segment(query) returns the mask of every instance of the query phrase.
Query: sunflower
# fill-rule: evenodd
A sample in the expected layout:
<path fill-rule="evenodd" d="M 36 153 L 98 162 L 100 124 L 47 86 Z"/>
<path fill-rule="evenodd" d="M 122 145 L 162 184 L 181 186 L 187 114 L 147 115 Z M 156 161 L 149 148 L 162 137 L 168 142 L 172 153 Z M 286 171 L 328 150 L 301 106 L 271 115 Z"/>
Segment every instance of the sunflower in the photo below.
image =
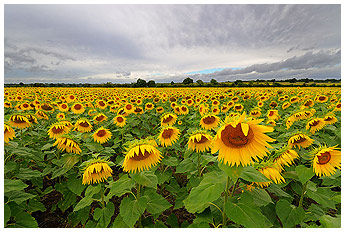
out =
<path fill-rule="evenodd" d="M 88 132 L 92 131 L 92 127 L 93 128 L 89 120 L 84 118 L 79 119 L 77 122 L 76 122 L 74 126 L 77 131 L 81 132 L 85 133 L 83 132 Z"/>
<path fill-rule="evenodd" d="M 267 113 L 267 118 L 271 120 L 275 120 L 279 119 L 280 116 L 279 115 L 278 110 L 269 110 Z"/>
<path fill-rule="evenodd" d="M 14 138 L 15 138 L 15 130 L 14 132 L 13 128 L 6 124 L 4 124 L 4 139 L 5 143 L 7 143 Z"/>
<path fill-rule="evenodd" d="M 40 108 L 45 111 L 49 112 L 53 112 L 54 110 L 53 106 L 47 103 L 42 103 L 44 104 L 41 104 Z"/>
<path fill-rule="evenodd" d="M 170 126 L 174 125 L 177 119 L 177 116 L 175 114 L 169 113 L 165 113 L 161 118 L 161 124 L 162 128 L 164 126 Z"/>
<path fill-rule="evenodd" d="M 177 123 L 178 125 L 182 125 L 182 121 L 178 121 Z"/>
<path fill-rule="evenodd" d="M 273 181 L 274 183 L 279 184 L 284 182 L 285 184 L 285 179 L 281 176 L 280 172 L 273 166 L 265 166 L 267 167 L 259 168 L 258 171 L 260 172 L 266 177 L 272 181 L 263 182 L 256 182 L 254 183 L 263 188 L 264 187 L 268 187 L 272 182 Z"/>
<path fill-rule="evenodd" d="M 244 108 L 242 104 L 236 104 L 235 103 L 234 108 L 237 112 L 241 112 Z"/>
<path fill-rule="evenodd" d="M 207 151 L 210 149 L 212 142 L 212 136 L 206 132 L 200 131 L 196 131 L 190 135 L 188 142 L 188 149 L 193 150 L 193 151 L 196 150 L 196 152 L 202 152 Z"/>
<path fill-rule="evenodd" d="M 143 170 L 147 170 L 153 166 L 157 165 L 161 160 L 163 157 L 161 156 L 161 152 L 156 148 L 157 146 L 156 142 L 152 139 L 145 139 L 143 140 L 139 140 L 141 141 L 136 140 L 129 144 L 129 146 L 125 148 L 126 150 L 126 155 L 122 167 L 123 165 L 123 170 L 127 172 L 132 172 L 136 173 L 136 171 L 140 172 Z"/>
<path fill-rule="evenodd" d="M 59 122 L 52 124 L 48 131 L 49 138 L 51 138 L 55 139 L 62 136 L 70 131 L 70 128 L 66 126 L 66 125 L 60 122 Z"/>
<path fill-rule="evenodd" d="M 290 103 L 293 104 L 299 101 L 300 99 L 298 98 L 300 97 L 294 96 L 290 98 Z"/>
<path fill-rule="evenodd" d="M 316 96 L 315 101 L 316 101 L 320 103 L 324 103 L 328 101 L 328 97 L 324 95 L 321 95 L 317 97 Z"/>
<path fill-rule="evenodd" d="M 162 114 L 164 112 L 164 108 L 162 107 L 157 107 L 156 110 L 157 113 Z"/>
<path fill-rule="evenodd" d="M 314 143 L 312 142 L 315 141 L 308 136 L 302 133 L 298 133 L 289 138 L 288 142 L 288 146 L 292 148 L 298 146 L 299 148 L 301 147 L 306 148 L 310 146 L 310 145 Z"/>
<path fill-rule="evenodd" d="M 69 121 L 68 120 L 64 120 L 59 122 L 62 123 L 71 129 L 73 128 L 73 124 Z"/>
<path fill-rule="evenodd" d="M 12 115 L 9 120 L 9 122 L 10 126 L 15 127 L 21 129 L 23 129 L 31 126 L 31 124 L 28 119 L 28 118 L 23 115 L 17 114 L 16 115 Z"/>
<path fill-rule="evenodd" d="M 278 106 L 277 102 L 273 101 L 268 105 L 272 108 L 274 108 Z"/>
<path fill-rule="evenodd" d="M 318 176 L 329 176 L 334 175 L 336 171 L 335 168 L 341 169 L 341 151 L 337 150 L 337 146 L 330 147 L 324 146 L 319 146 L 321 147 L 315 149 L 312 151 L 313 157 L 312 163 L 314 172 Z"/>
<path fill-rule="evenodd" d="M 96 108 L 103 109 L 107 108 L 107 102 L 106 102 L 102 100 L 97 100 L 95 106 Z"/>
<path fill-rule="evenodd" d="M 148 111 L 152 110 L 154 107 L 155 106 L 151 103 L 146 103 L 145 106 L 145 110 Z"/>
<path fill-rule="evenodd" d="M 56 119 L 59 120 L 64 120 L 65 118 L 65 114 L 63 113 L 59 113 L 56 115 Z"/>
<path fill-rule="evenodd" d="M 113 122 L 116 126 L 120 127 L 124 127 L 126 124 L 126 118 L 121 115 L 117 115 L 113 120 Z"/>
<path fill-rule="evenodd" d="M 34 115 L 30 114 L 26 114 L 25 116 L 28 120 L 30 123 L 38 123 L 38 120 L 37 119 Z"/>
<path fill-rule="evenodd" d="M 53 146 L 57 146 L 58 149 L 62 151 L 65 151 L 66 149 L 66 152 L 71 153 L 80 154 L 81 152 L 81 150 L 77 142 L 70 138 L 69 139 L 66 135 L 62 135 L 64 136 L 59 137 L 53 145 Z"/>
<path fill-rule="evenodd" d="M 82 114 L 85 110 L 84 106 L 82 105 L 84 104 L 79 103 L 75 103 L 71 108 L 71 111 L 72 109 L 73 113 L 78 114 Z"/>
<path fill-rule="evenodd" d="M 266 121 L 266 124 L 274 127 L 275 125 L 276 127 L 276 123 L 275 120 L 270 119 Z"/>
<path fill-rule="evenodd" d="M 263 107 L 264 103 L 261 101 L 259 101 L 257 105 L 259 106 L 257 107 Z"/>
<path fill-rule="evenodd" d="M 276 141 L 265 134 L 267 132 L 272 132 L 274 128 L 257 124 L 263 121 L 246 117 L 245 111 L 241 116 L 229 118 L 226 119 L 223 126 L 218 130 L 214 140 L 214 145 L 212 148 L 212 153 L 219 151 L 218 160 L 231 166 L 236 165 L 237 166 L 241 165 L 246 166 L 253 163 L 252 159 L 258 160 L 258 157 L 263 158 L 268 151 L 266 147 L 272 147 L 267 143 Z"/>
<path fill-rule="evenodd" d="M 21 109 L 24 110 L 28 110 L 32 109 L 32 108 L 28 102 L 25 102 L 21 104 Z"/>
<path fill-rule="evenodd" d="M 97 114 L 96 117 L 95 115 L 93 119 L 94 123 L 95 123 L 97 124 L 107 120 L 108 118 L 105 114 L 101 113 Z"/>
<path fill-rule="evenodd" d="M 133 112 L 135 114 L 143 114 L 144 112 L 143 108 L 139 106 L 135 106 L 135 108 Z"/>
<path fill-rule="evenodd" d="M 7 108 L 12 108 L 12 106 L 11 102 L 7 101 L 4 102 L 4 107 Z"/>
<path fill-rule="evenodd" d="M 131 103 L 127 103 L 126 105 L 125 103 L 124 110 L 127 114 L 129 114 L 133 113 L 135 108 Z"/>
<path fill-rule="evenodd" d="M 215 115 L 219 114 L 220 113 L 220 109 L 218 107 L 214 107 L 211 109 L 211 113 Z"/>
<path fill-rule="evenodd" d="M 257 118 L 261 116 L 261 112 L 260 109 L 254 109 L 250 111 L 250 116 Z"/>
<path fill-rule="evenodd" d="M 59 104 L 58 107 L 59 111 L 63 112 L 67 112 L 69 109 L 69 107 L 67 103 L 61 103 L 63 104 Z"/>
<path fill-rule="evenodd" d="M 95 159 L 94 159 L 86 164 L 83 175 L 82 184 L 90 184 L 104 182 L 107 178 L 111 177 L 113 172 L 109 165 L 109 162 L 105 160 L 99 158 Z"/>
<path fill-rule="evenodd" d="M 325 116 L 324 116 L 323 120 L 326 125 L 330 125 L 336 123 L 338 121 L 336 117 L 334 115 L 330 114 L 329 114 Z"/>
<path fill-rule="evenodd" d="M 187 115 L 189 112 L 189 110 L 187 106 L 183 105 L 180 107 L 180 111 L 182 115 Z"/>
<path fill-rule="evenodd" d="M 290 105 L 291 107 L 291 103 L 289 102 L 285 102 L 284 104 L 283 102 L 282 109 L 284 110 L 287 109 Z"/>
<path fill-rule="evenodd" d="M 97 114 L 97 110 L 93 109 L 91 109 L 88 111 L 88 115 L 91 116 L 91 117 L 96 115 Z"/>
<path fill-rule="evenodd" d="M 287 146 L 285 146 L 283 147 L 277 151 L 275 153 L 273 161 L 274 164 L 277 164 L 280 170 L 284 167 L 282 166 L 288 166 L 288 167 L 294 163 L 294 160 L 298 158 L 299 156 L 297 152 L 291 149 Z"/>
<path fill-rule="evenodd" d="M 311 120 L 306 124 L 306 129 L 307 131 L 310 127 L 310 132 L 313 134 L 315 134 L 315 132 L 320 130 L 324 128 L 325 124 L 323 119 L 321 118 L 315 118 Z"/>
<path fill-rule="evenodd" d="M 335 107 L 333 111 L 341 111 L 341 102 L 338 102 Z"/>
<path fill-rule="evenodd" d="M 171 126 L 166 126 L 168 127 L 163 127 L 158 137 L 159 140 L 161 145 L 166 146 L 164 147 L 170 146 L 176 142 L 179 137 L 180 133 L 180 130 L 176 128 Z"/>
<path fill-rule="evenodd" d="M 314 101 L 311 99 L 306 100 L 303 104 L 302 107 L 302 108 L 313 107 L 314 105 Z"/>
<path fill-rule="evenodd" d="M 201 118 L 200 123 L 200 124 L 203 129 L 210 130 L 218 126 L 219 122 L 220 122 L 220 120 L 218 116 L 212 114 L 208 114 Z"/>
<path fill-rule="evenodd" d="M 99 143 L 102 144 L 106 142 L 112 137 L 112 133 L 107 129 L 103 127 L 98 128 L 94 133 L 93 136 L 94 141 Z"/>

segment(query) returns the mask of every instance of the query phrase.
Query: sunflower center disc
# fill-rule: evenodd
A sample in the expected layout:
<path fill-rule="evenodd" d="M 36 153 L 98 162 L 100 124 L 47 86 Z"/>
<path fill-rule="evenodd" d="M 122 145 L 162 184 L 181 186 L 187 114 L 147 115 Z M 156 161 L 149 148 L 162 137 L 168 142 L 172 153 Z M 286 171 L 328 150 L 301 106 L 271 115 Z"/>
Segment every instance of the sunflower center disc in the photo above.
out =
<path fill-rule="evenodd" d="M 215 122 L 216 118 L 213 116 L 209 116 L 205 118 L 204 117 L 203 122 L 206 124 L 211 124 Z"/>
<path fill-rule="evenodd" d="M 104 105 L 105 107 L 105 103 L 102 101 L 98 103 L 100 104 L 99 105 L 103 107 Z"/>
<path fill-rule="evenodd" d="M 43 105 L 40 107 L 44 110 L 48 111 L 53 109 L 53 108 L 47 105 Z"/>
<path fill-rule="evenodd" d="M 89 123 L 85 122 L 82 122 L 78 124 L 82 127 L 89 127 Z"/>
<path fill-rule="evenodd" d="M 62 128 L 58 128 L 54 127 L 53 126 L 52 131 L 54 134 L 59 134 L 63 132 L 65 130 Z"/>
<path fill-rule="evenodd" d="M 133 109 L 132 108 L 132 106 L 130 105 L 126 105 L 126 109 L 129 110 Z"/>
<path fill-rule="evenodd" d="M 118 120 L 116 121 L 120 123 L 124 121 L 125 120 L 121 117 L 118 117 L 117 119 Z"/>
<path fill-rule="evenodd" d="M 77 110 L 79 110 L 83 107 L 79 104 L 77 104 L 73 107 Z"/>
<path fill-rule="evenodd" d="M 224 130 L 221 133 L 221 139 L 226 146 L 231 147 L 241 147 L 245 145 L 252 139 L 254 135 L 252 130 L 253 129 L 249 128 L 248 135 L 246 136 L 243 134 L 242 129 L 240 124 L 239 124 L 234 128 L 230 125 L 226 126 Z"/>
<path fill-rule="evenodd" d="M 310 126 L 316 126 L 320 123 L 318 122 L 320 121 L 317 120 L 313 121 L 311 124 L 310 122 Z"/>
<path fill-rule="evenodd" d="M 171 121 L 173 118 L 170 114 L 167 118 L 163 119 L 163 123 L 167 123 Z"/>
<path fill-rule="evenodd" d="M 305 106 L 309 106 L 313 103 L 311 101 L 307 101 L 305 104 Z"/>
<path fill-rule="evenodd" d="M 102 137 L 106 135 L 106 131 L 105 130 L 101 130 L 97 132 L 97 136 L 100 137 Z"/>
<path fill-rule="evenodd" d="M 16 123 L 20 124 L 21 123 L 25 123 L 25 121 L 18 119 L 17 119 L 12 120 Z"/>
<path fill-rule="evenodd" d="M 331 157 L 330 153 L 328 152 L 324 152 L 326 153 L 323 153 L 319 156 L 317 156 L 318 160 L 318 164 L 322 164 L 320 165 L 326 164 L 330 161 Z"/>
<path fill-rule="evenodd" d="M 296 143 L 301 143 L 307 140 L 305 139 L 307 138 L 301 137 L 300 137 L 296 139 L 295 142 Z"/>
<path fill-rule="evenodd" d="M 140 161 L 148 158 L 151 154 L 147 151 L 143 152 L 145 153 L 143 155 L 140 149 L 139 151 L 139 154 L 137 154 L 130 159 L 132 159 L 138 161 Z"/>
<path fill-rule="evenodd" d="M 327 118 L 323 120 L 327 121 L 331 121 L 332 119 L 332 117 L 325 117 Z"/>
<path fill-rule="evenodd" d="M 319 100 L 322 101 L 326 99 L 324 96 L 319 97 Z"/>
<path fill-rule="evenodd" d="M 66 109 L 68 107 L 65 105 L 60 106 L 64 109 Z"/>
<path fill-rule="evenodd" d="M 272 111 L 270 111 L 269 116 L 273 116 L 274 114 L 274 112 Z"/>
<path fill-rule="evenodd" d="M 169 129 L 164 130 L 162 134 L 162 136 L 164 139 L 168 139 L 171 138 L 172 134 L 173 134 L 174 130 L 169 128 Z"/>
<path fill-rule="evenodd" d="M 194 139 L 194 143 L 198 144 L 202 144 L 208 141 L 208 139 L 204 136 L 203 135 L 199 141 L 196 140 L 198 139 Z"/>
<path fill-rule="evenodd" d="M 104 118 L 104 116 L 102 115 L 100 116 L 99 116 L 95 119 L 98 121 L 102 121 Z"/>

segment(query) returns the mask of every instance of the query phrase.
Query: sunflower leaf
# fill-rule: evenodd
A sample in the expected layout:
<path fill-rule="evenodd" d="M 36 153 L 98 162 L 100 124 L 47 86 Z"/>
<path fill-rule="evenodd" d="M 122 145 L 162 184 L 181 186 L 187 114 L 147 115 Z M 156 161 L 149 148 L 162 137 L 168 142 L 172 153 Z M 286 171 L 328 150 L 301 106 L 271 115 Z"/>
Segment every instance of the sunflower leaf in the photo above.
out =
<path fill-rule="evenodd" d="M 297 208 L 289 203 L 287 200 L 279 200 L 276 205 L 276 212 L 282 223 L 284 227 L 286 227 L 290 228 L 294 227 L 298 224 L 301 223 L 305 215 L 303 208 L 299 207 Z"/>
<path fill-rule="evenodd" d="M 85 197 L 81 199 L 74 208 L 73 212 L 74 211 L 75 212 L 80 210 L 90 205 L 91 205 L 91 204 L 93 201 L 94 200 L 90 197 Z"/>
<path fill-rule="evenodd" d="M 162 213 L 164 211 L 170 207 L 172 206 L 165 198 L 152 189 L 147 189 L 146 191 L 145 189 L 144 195 L 148 197 L 149 199 L 148 203 L 147 204 L 147 211 L 153 215 Z"/>
<path fill-rule="evenodd" d="M 4 182 L 4 193 L 10 192 L 13 191 L 17 191 L 25 189 L 25 188 L 29 186 L 27 185 L 23 182 L 20 180 L 5 179 Z"/>
<path fill-rule="evenodd" d="M 109 199 L 114 195 L 119 197 L 126 193 L 130 192 L 131 190 L 135 185 L 133 179 L 129 178 L 127 174 L 121 177 L 116 181 L 110 181 L 108 187 L 110 190 L 107 196 Z"/>
<path fill-rule="evenodd" d="M 305 167 L 304 165 L 298 165 L 295 169 L 299 179 L 300 180 L 302 184 L 304 184 L 310 179 L 314 176 L 314 172 L 313 172 L 312 168 Z"/>
<path fill-rule="evenodd" d="M 322 226 L 322 227 L 327 228 L 340 228 L 341 226 L 341 217 L 337 216 L 338 217 L 333 217 L 328 215 L 324 215 L 320 218 L 320 222 Z"/>
<path fill-rule="evenodd" d="M 225 172 L 235 183 L 237 180 L 241 175 L 243 168 L 243 166 L 231 166 L 224 164 L 220 162 L 218 164 L 219 168 Z"/>
<path fill-rule="evenodd" d="M 271 181 L 263 175 L 263 174 L 258 171 L 253 167 L 251 166 L 246 166 L 248 167 L 244 167 L 241 173 L 240 178 L 246 180 L 246 181 L 255 182 L 264 182 Z"/>
<path fill-rule="evenodd" d="M 158 180 L 157 176 L 151 171 L 143 171 L 138 173 L 132 174 L 131 175 L 131 176 L 134 180 L 137 183 L 143 186 L 144 186 L 157 189 Z"/>
<path fill-rule="evenodd" d="M 139 218 L 144 212 L 147 206 L 148 201 L 149 201 L 148 197 L 144 196 L 143 196 L 138 199 L 138 200 L 131 197 L 127 197 L 122 200 L 120 206 L 120 214 L 123 220 L 129 227 L 133 227 Z"/>

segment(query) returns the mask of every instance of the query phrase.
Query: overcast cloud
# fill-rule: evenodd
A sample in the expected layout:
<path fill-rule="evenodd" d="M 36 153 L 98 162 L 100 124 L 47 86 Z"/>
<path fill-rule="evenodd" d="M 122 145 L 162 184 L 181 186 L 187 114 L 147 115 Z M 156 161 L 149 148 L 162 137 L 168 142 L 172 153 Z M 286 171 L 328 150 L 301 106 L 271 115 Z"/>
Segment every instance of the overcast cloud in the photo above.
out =
<path fill-rule="evenodd" d="M 5 83 L 22 82 L 26 83 L 37 82 L 100 83 L 109 81 L 117 83 L 131 83 L 139 78 L 161 82 L 180 81 L 188 76 L 196 80 L 208 81 L 213 78 L 222 81 L 267 79 L 306 78 L 322 79 L 331 78 L 340 78 L 341 60 L 340 5 L 5 5 L 5 46 L 4 53 Z M 206 74 L 201 70 L 223 68 L 224 70 Z M 187 75 L 187 72 L 199 72 L 200 74 Z"/>

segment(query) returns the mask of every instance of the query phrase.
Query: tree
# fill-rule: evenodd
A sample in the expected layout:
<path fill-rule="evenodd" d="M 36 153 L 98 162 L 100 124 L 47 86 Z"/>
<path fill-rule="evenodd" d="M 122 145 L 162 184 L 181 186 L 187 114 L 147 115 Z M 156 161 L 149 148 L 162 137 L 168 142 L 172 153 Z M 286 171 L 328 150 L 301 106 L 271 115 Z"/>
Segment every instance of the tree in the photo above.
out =
<path fill-rule="evenodd" d="M 218 85 L 218 84 L 217 80 L 213 79 L 211 79 L 210 83 L 213 85 Z"/>
<path fill-rule="evenodd" d="M 169 84 L 174 85 L 175 84 L 174 81 L 170 81 L 172 82 Z"/>
<path fill-rule="evenodd" d="M 147 86 L 150 87 L 155 87 L 156 85 L 155 81 L 154 80 L 150 80 L 149 82 L 148 80 Z"/>
<path fill-rule="evenodd" d="M 183 84 L 188 84 L 186 85 L 191 84 L 193 83 L 193 80 L 192 79 L 188 77 L 189 78 L 187 78 L 183 80 Z"/>
<path fill-rule="evenodd" d="M 197 80 L 196 83 L 201 86 L 202 86 L 204 82 L 201 80 Z"/>
<path fill-rule="evenodd" d="M 142 79 L 139 78 L 136 83 L 136 87 L 146 87 L 147 85 L 146 81 Z"/>

